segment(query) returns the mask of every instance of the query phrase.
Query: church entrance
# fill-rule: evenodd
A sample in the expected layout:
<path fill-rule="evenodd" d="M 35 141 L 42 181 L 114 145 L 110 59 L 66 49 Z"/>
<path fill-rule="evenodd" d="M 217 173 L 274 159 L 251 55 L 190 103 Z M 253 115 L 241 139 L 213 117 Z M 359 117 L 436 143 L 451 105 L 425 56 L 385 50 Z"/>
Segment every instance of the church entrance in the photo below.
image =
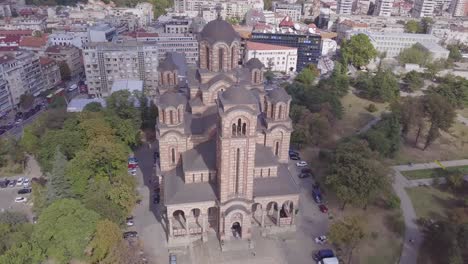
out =
<path fill-rule="evenodd" d="M 241 239 L 242 237 L 242 228 L 239 222 L 234 222 L 231 228 L 232 234 L 233 232 L 233 237 L 237 239 Z"/>

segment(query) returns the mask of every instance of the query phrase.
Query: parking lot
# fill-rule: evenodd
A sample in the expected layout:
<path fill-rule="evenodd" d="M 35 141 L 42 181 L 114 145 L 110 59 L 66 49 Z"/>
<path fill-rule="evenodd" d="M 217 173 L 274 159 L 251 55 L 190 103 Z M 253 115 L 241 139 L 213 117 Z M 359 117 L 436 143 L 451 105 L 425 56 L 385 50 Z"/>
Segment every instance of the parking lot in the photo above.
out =
<path fill-rule="evenodd" d="M 15 187 L 10 187 L 0 188 L 0 211 L 7 211 L 5 210 L 13 211 L 17 211 L 25 213 L 32 219 L 31 202 L 32 204 L 31 197 L 31 193 L 25 194 L 18 194 L 18 190 L 22 189 L 25 187 L 15 185 Z M 25 202 L 15 202 L 15 197 L 24 197 L 28 200 Z M 8 177 L 9 180 L 17 179 L 21 176 L 15 177 Z M 2 178 L 1 181 L 5 180 L 7 178 Z"/>

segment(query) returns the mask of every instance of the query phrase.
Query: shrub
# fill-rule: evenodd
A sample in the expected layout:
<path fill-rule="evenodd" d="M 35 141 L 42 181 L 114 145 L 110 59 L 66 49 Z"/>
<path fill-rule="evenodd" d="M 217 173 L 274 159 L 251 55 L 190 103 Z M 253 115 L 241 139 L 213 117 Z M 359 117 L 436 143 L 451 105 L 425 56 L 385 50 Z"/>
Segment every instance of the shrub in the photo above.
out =
<path fill-rule="evenodd" d="M 376 106 L 374 106 L 376 105 L 372 103 L 367 107 L 367 111 L 371 112 L 372 113 L 377 111 L 378 110 Z"/>
<path fill-rule="evenodd" d="M 393 209 L 399 208 L 400 206 L 401 201 L 400 201 L 399 197 L 394 194 L 393 194 L 386 200 L 388 208 Z"/>

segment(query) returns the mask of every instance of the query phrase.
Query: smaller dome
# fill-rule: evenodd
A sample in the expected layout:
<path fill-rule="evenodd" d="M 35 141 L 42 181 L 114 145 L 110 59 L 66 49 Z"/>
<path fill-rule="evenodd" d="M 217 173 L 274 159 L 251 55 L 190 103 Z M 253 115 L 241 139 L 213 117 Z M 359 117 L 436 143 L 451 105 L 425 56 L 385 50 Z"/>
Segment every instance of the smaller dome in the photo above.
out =
<path fill-rule="evenodd" d="M 225 21 L 220 18 L 216 18 L 218 19 L 213 20 L 206 24 L 200 34 L 202 39 L 207 41 L 212 44 L 218 42 L 218 41 L 226 43 L 229 45 L 236 40 L 240 40 L 240 36 L 234 29 L 231 24 Z"/>
<path fill-rule="evenodd" d="M 275 89 L 268 91 L 268 96 L 271 100 L 271 101 L 275 103 L 278 102 L 283 102 L 287 103 L 290 99 L 290 95 L 282 88 L 275 88 Z"/>
<path fill-rule="evenodd" d="M 251 58 L 250 61 L 249 59 L 245 65 L 245 67 L 249 69 L 250 70 L 256 69 L 260 69 L 264 68 L 264 66 L 262 62 L 257 58 Z"/>
<path fill-rule="evenodd" d="M 234 104 L 256 104 L 257 102 L 254 95 L 253 96 L 252 92 L 241 86 L 233 86 L 231 87 L 221 94 L 222 98 L 227 102 L 225 103 Z"/>
<path fill-rule="evenodd" d="M 158 71 L 160 72 L 169 71 L 173 71 L 178 69 L 177 65 L 175 64 L 173 59 L 172 57 L 172 53 L 166 53 L 166 58 L 159 63 L 158 67 Z"/>
<path fill-rule="evenodd" d="M 178 106 L 186 104 L 186 100 L 187 101 L 185 97 L 179 93 L 171 92 L 165 92 L 159 99 L 159 103 L 161 107 L 170 107 L 168 106 L 178 107 Z"/>

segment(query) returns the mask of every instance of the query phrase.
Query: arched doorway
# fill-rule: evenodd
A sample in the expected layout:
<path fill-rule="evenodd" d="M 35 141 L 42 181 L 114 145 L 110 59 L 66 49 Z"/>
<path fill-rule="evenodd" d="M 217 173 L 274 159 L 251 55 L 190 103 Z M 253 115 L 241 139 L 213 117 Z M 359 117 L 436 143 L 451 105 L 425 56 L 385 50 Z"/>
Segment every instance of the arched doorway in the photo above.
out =
<path fill-rule="evenodd" d="M 232 225 L 231 230 L 234 238 L 239 239 L 243 238 L 242 237 L 242 228 L 240 223 L 238 222 L 234 222 Z"/>

